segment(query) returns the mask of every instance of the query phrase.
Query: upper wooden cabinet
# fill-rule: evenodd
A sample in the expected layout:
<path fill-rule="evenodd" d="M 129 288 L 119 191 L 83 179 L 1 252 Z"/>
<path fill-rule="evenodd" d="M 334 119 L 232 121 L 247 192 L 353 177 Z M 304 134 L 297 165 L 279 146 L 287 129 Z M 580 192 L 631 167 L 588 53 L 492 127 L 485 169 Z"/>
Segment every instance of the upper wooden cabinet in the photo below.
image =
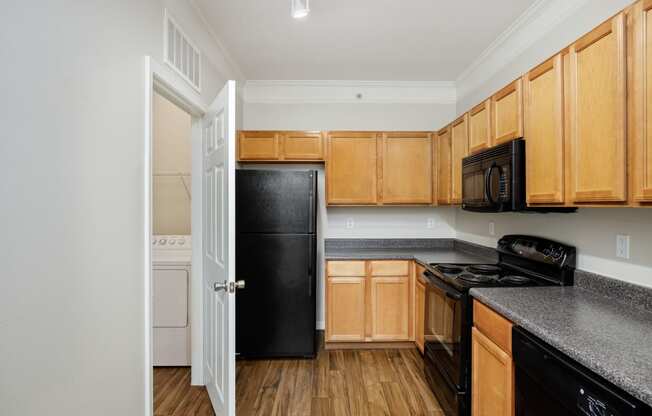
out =
<path fill-rule="evenodd" d="M 496 93 L 491 98 L 492 120 L 492 130 L 493 144 L 498 145 L 523 136 L 523 108 L 522 85 L 521 79 L 518 79 Z"/>
<path fill-rule="evenodd" d="M 451 126 L 451 157 L 452 163 L 451 186 L 451 203 L 459 205 L 462 201 L 462 159 L 468 155 L 468 112 L 453 122 Z"/>
<path fill-rule="evenodd" d="M 332 205 L 373 205 L 377 203 L 377 183 L 378 169 L 377 160 L 378 144 L 377 133 L 363 132 L 332 132 L 328 134 L 327 143 L 326 179 L 327 191 L 327 204 Z"/>
<path fill-rule="evenodd" d="M 324 157 L 324 144 L 323 133 L 316 131 L 240 131 L 238 141 L 238 160 L 244 162 L 302 162 L 323 161 Z"/>
<path fill-rule="evenodd" d="M 568 96 L 570 164 L 570 191 L 572 200 L 577 203 L 625 202 L 627 198 L 626 179 L 626 51 L 624 14 L 620 13 L 571 45 L 569 51 L 569 74 L 570 78 Z"/>
<path fill-rule="evenodd" d="M 469 122 L 468 152 L 472 154 L 487 149 L 492 145 L 491 140 L 491 100 L 487 100 L 482 103 L 474 107 L 469 113 Z"/>
<path fill-rule="evenodd" d="M 310 132 L 294 131 L 285 133 L 282 138 L 282 151 L 281 155 L 284 160 L 289 161 L 319 161 L 324 159 L 324 145 L 323 134 L 320 132 Z"/>
<path fill-rule="evenodd" d="M 564 202 L 564 125 L 563 108 L 564 104 L 562 58 L 559 54 L 529 72 L 523 77 L 524 93 L 526 150 L 527 198 L 528 204 L 559 204 Z"/>
<path fill-rule="evenodd" d="M 451 175 L 452 171 L 451 166 L 451 126 L 446 126 L 446 127 L 438 131 L 435 139 L 437 151 L 437 167 L 438 171 L 437 176 L 437 202 L 441 205 L 447 205 L 451 203 Z"/>
<path fill-rule="evenodd" d="M 433 204 L 433 161 L 432 138 L 430 133 L 382 133 L 382 173 L 379 179 L 382 190 L 380 200 L 383 204 Z"/>
<path fill-rule="evenodd" d="M 630 114 L 629 121 L 630 180 L 632 200 L 638 203 L 652 203 L 652 197 L 652 0 L 643 0 L 635 4 L 631 10 L 631 38 L 629 43 L 631 60 L 629 79 Z"/>
<path fill-rule="evenodd" d="M 279 160 L 280 156 L 280 133 L 275 131 L 241 131 L 239 135 L 238 148 L 238 160 L 263 161 L 272 161 Z"/>

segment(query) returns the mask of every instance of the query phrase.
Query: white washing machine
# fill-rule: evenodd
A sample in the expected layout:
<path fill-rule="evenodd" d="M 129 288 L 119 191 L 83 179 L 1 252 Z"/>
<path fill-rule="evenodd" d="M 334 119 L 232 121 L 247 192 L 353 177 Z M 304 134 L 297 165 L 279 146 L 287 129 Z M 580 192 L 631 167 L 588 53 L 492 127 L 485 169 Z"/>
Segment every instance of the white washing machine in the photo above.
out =
<path fill-rule="evenodd" d="M 157 235 L 152 237 L 152 264 L 153 268 L 152 279 L 153 314 L 153 360 L 154 366 L 189 366 L 191 353 L 190 346 L 190 288 L 191 266 L 191 235 Z"/>

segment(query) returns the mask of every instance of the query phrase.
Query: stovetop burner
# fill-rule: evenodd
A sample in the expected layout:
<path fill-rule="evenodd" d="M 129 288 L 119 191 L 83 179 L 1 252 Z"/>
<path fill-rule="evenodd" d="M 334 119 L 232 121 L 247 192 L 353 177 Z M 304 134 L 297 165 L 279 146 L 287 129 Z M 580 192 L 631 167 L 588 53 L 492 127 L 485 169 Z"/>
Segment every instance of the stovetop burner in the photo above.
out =
<path fill-rule="evenodd" d="M 499 277 L 498 275 L 480 274 L 476 274 L 468 272 L 463 272 L 465 273 L 460 274 L 457 278 L 466 282 L 473 283 L 488 283 L 497 281 Z"/>
<path fill-rule="evenodd" d="M 524 276 L 516 275 L 508 275 L 499 279 L 500 284 L 501 283 L 505 283 L 509 284 L 520 285 L 532 282 L 532 279 L 529 278 Z"/>
<path fill-rule="evenodd" d="M 440 264 L 435 266 L 439 271 L 445 274 L 458 274 L 464 271 L 464 267 L 459 265 L 453 264 Z"/>
<path fill-rule="evenodd" d="M 500 273 L 501 269 L 499 266 L 493 265 L 484 265 L 480 264 L 478 265 L 471 265 L 466 268 L 467 271 L 473 274 L 494 275 Z"/>

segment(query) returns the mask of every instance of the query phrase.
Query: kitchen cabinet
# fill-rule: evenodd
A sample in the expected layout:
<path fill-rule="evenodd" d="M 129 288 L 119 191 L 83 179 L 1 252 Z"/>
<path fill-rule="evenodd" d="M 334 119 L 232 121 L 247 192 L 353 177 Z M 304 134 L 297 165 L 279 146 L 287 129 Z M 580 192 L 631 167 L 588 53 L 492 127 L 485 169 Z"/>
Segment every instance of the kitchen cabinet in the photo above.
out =
<path fill-rule="evenodd" d="M 573 203 L 618 203 L 627 201 L 626 188 L 627 151 L 626 146 L 626 51 L 624 14 L 620 13 L 575 42 L 569 47 L 569 73 L 570 77 L 568 99 L 570 163 L 569 167 L 570 179 L 570 193 Z"/>
<path fill-rule="evenodd" d="M 489 99 L 474 107 L 469 113 L 469 122 L 468 152 L 471 154 L 476 153 L 491 147 L 491 100 Z"/>
<path fill-rule="evenodd" d="M 512 416 L 514 412 L 514 368 L 511 350 L 511 338 L 512 324 L 507 320 L 492 310 L 474 299 L 474 326 L 472 330 L 472 416 Z"/>
<path fill-rule="evenodd" d="M 364 341 L 365 337 L 366 266 L 364 261 L 344 261 L 340 262 L 329 262 L 327 266 L 326 311 L 326 341 Z"/>
<path fill-rule="evenodd" d="M 453 122 L 451 126 L 451 159 L 452 163 L 451 184 L 451 204 L 460 204 L 462 201 L 462 159 L 468 155 L 468 112 Z"/>
<path fill-rule="evenodd" d="M 283 135 L 282 146 L 282 158 L 287 161 L 323 161 L 324 157 L 324 145 L 323 134 L 320 132 L 310 132 L 295 131 L 291 132 L 287 132 Z"/>
<path fill-rule="evenodd" d="M 451 175 L 452 171 L 451 166 L 451 130 L 450 126 L 446 126 L 446 127 L 438 131 L 435 138 L 437 153 L 437 203 L 440 205 L 449 205 L 451 202 Z"/>
<path fill-rule="evenodd" d="M 514 379 L 512 358 L 504 351 L 475 328 L 472 328 L 472 416 L 512 416 L 514 403 L 513 392 Z"/>
<path fill-rule="evenodd" d="M 560 204 L 565 202 L 564 194 L 565 166 L 564 157 L 565 153 L 564 120 L 564 86 L 562 62 L 562 55 L 559 54 L 530 71 L 523 77 L 525 118 L 527 194 L 527 204 Z"/>
<path fill-rule="evenodd" d="M 376 133 L 364 132 L 332 132 L 328 134 L 327 143 L 326 177 L 327 199 L 327 205 L 375 205 L 378 201 L 377 196 L 378 192 L 377 187 L 378 166 L 377 157 L 379 143 Z"/>
<path fill-rule="evenodd" d="M 275 131 L 240 131 L 238 141 L 238 160 L 261 161 L 277 161 L 280 157 L 280 133 Z"/>
<path fill-rule="evenodd" d="M 630 117 L 629 122 L 630 178 L 632 200 L 636 203 L 652 203 L 652 86 L 652 42 L 652 0 L 641 0 L 632 7 L 630 14 L 632 22 L 630 46 L 631 56 L 631 66 L 629 76 Z"/>
<path fill-rule="evenodd" d="M 380 199 L 383 204 L 433 204 L 433 173 L 434 165 L 433 161 L 432 138 L 431 134 L 426 132 L 420 133 L 392 133 L 388 132 L 382 134 L 382 169 L 379 181 L 381 185 L 381 195 Z"/>
<path fill-rule="evenodd" d="M 238 138 L 238 160 L 242 162 L 319 162 L 324 160 L 324 143 L 323 134 L 318 131 L 240 131 Z"/>
<path fill-rule="evenodd" d="M 407 276 L 381 276 L 383 277 L 371 276 L 371 296 L 370 300 L 371 308 L 371 338 L 375 341 L 385 341 L 408 340 L 409 336 L 408 329 L 408 317 L 409 305 L 407 301 L 409 294 L 409 282 Z"/>
<path fill-rule="evenodd" d="M 414 281 L 413 262 L 404 260 L 342 261 L 327 261 L 326 314 L 326 343 L 338 343 L 391 342 L 403 342 L 414 341 L 414 304 L 413 295 Z"/>
<path fill-rule="evenodd" d="M 490 123 L 492 130 L 493 145 L 499 145 L 515 139 L 523 137 L 523 109 L 522 86 L 522 80 L 518 79 L 503 88 L 491 97 L 491 104 L 492 122 Z"/>
<path fill-rule="evenodd" d="M 415 282 L 415 319 L 415 343 L 420 352 L 423 354 L 425 341 L 425 313 L 426 291 L 426 284 L 421 276 L 421 272 L 417 271 Z"/>

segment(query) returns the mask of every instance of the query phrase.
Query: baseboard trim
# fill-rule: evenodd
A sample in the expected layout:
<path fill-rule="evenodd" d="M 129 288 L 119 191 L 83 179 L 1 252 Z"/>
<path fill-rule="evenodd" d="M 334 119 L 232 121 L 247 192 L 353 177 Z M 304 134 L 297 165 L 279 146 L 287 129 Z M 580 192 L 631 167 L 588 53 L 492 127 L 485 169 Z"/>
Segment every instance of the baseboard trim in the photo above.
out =
<path fill-rule="evenodd" d="M 402 341 L 400 342 L 329 342 L 325 343 L 324 348 L 326 350 L 340 350 L 363 349 L 369 350 L 370 349 L 405 349 L 416 348 L 416 344 L 412 341 Z"/>

